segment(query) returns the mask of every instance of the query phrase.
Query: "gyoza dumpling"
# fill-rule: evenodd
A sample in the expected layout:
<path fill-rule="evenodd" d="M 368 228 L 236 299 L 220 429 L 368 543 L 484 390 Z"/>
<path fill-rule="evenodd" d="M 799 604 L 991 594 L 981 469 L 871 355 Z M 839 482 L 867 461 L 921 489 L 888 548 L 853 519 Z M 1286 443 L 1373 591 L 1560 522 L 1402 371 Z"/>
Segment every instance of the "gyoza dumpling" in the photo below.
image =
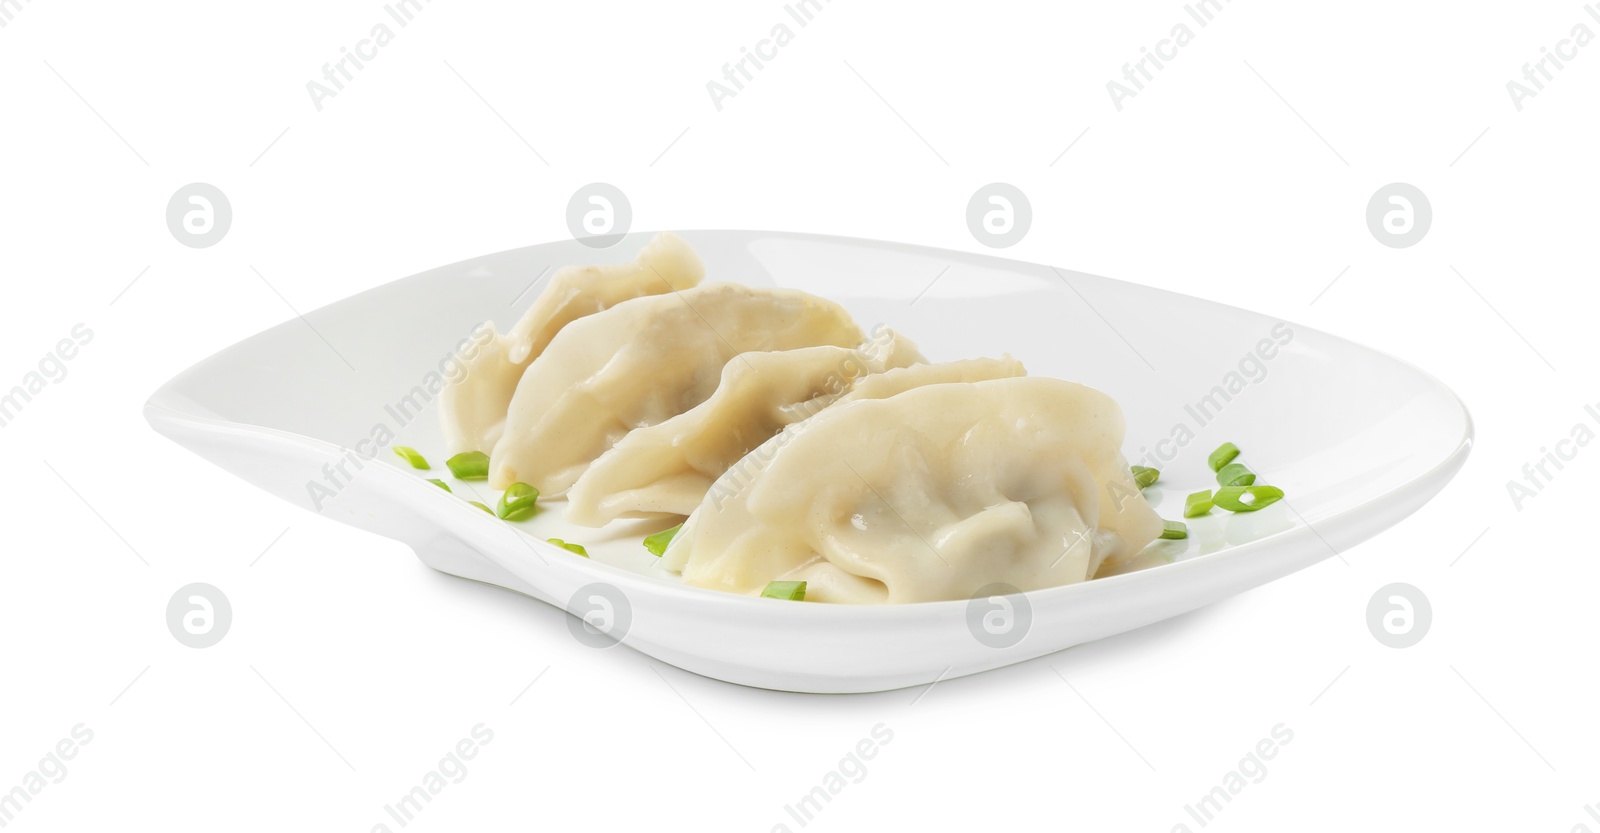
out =
<path fill-rule="evenodd" d="M 564 493 L 594 460 L 633 430 L 657 424 L 705 401 L 715 391 L 725 364 L 740 353 L 827 345 L 850 347 L 861 343 L 864 335 L 841 306 L 800 291 L 715 284 L 661 296 L 640 298 L 574 321 L 561 330 L 521 377 L 508 410 L 504 431 L 490 454 L 489 486 L 500 490 L 518 481 L 533 485 L 550 497 Z"/>
<path fill-rule="evenodd" d="M 542 353 L 560 330 L 576 319 L 593 314 L 631 299 L 689 289 L 699 285 L 704 276 L 704 267 L 698 255 L 681 237 L 670 232 L 661 232 L 652 237 L 631 263 L 564 267 L 552 276 L 550 284 L 508 334 L 510 361 L 525 364 Z"/>
<path fill-rule="evenodd" d="M 546 288 L 507 335 L 497 335 L 490 324 L 490 339 L 467 365 L 465 377 L 443 389 L 440 399 L 441 424 L 448 453 L 491 450 L 502 432 L 506 413 L 521 375 L 534 358 L 540 355 L 558 332 L 573 321 L 636 298 L 692 288 L 698 285 L 705 274 L 700 259 L 683 239 L 665 231 L 651 238 L 632 263 L 564 267 L 555 272 Z"/>
<path fill-rule="evenodd" d="M 1022 377 L 919 387 L 885 399 L 838 403 L 808 420 L 791 426 L 750 455 L 765 460 L 746 486 L 730 494 L 715 487 L 677 534 L 663 557 L 663 566 L 682 572 L 685 584 L 744 594 L 758 593 L 772 580 L 806 580 L 807 600 L 857 603 L 965 600 L 992 583 L 1028 590 L 1085 581 L 1109 558 L 1126 558 L 1157 537 L 1163 524 L 1138 491 L 1120 449 L 1125 428 L 1121 411 L 1109 396 L 1082 385 L 1050 378 Z"/>
<path fill-rule="evenodd" d="M 748 453 L 791 424 L 817 413 L 859 383 L 889 368 L 902 368 L 923 360 L 912 341 L 882 327 L 872 340 L 856 347 L 817 346 L 790 350 L 744 353 L 723 367 L 719 384 L 710 398 L 691 409 L 655 425 L 634 430 L 596 460 L 569 490 L 565 519 L 581 526 L 600 526 L 615 519 L 689 514 L 703 499 L 714 481 Z"/>
<path fill-rule="evenodd" d="M 865 376 L 856 380 L 849 390 L 831 402 L 835 406 L 859 400 L 885 399 L 915 388 L 938 384 L 981 381 L 1025 376 L 1027 372 L 1021 363 L 1007 355 L 999 359 L 981 358 L 934 364 L 919 363 Z M 739 461 L 727 464 L 706 493 L 717 499 L 740 492 L 760 469 L 765 457 L 777 449 L 773 446 L 758 447 L 758 454 L 747 454 Z"/>

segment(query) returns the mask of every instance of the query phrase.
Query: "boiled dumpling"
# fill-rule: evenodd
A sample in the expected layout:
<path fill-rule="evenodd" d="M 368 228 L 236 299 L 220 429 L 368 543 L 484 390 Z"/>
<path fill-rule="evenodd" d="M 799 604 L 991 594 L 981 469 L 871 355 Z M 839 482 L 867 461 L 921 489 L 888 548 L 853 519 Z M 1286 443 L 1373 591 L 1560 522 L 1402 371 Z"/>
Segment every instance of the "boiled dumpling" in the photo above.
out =
<path fill-rule="evenodd" d="M 758 593 L 772 580 L 807 580 L 807 599 L 826 602 L 893 603 L 968 599 L 992 583 L 1028 590 L 1086 581 L 1106 559 L 1127 558 L 1157 537 L 1163 525 L 1136 487 L 1120 449 L 1125 429 L 1122 413 L 1111 397 L 1082 385 L 1050 378 L 1022 377 L 918 387 L 883 399 L 839 403 L 788 429 L 751 454 L 760 466 L 742 487 L 720 495 L 717 486 L 686 522 L 662 558 L 663 567 L 681 571 L 686 584 L 744 594 Z"/>
<path fill-rule="evenodd" d="M 446 451 L 451 455 L 472 451 L 487 452 L 499 437 L 503 427 L 507 405 L 526 365 L 511 362 L 508 357 L 508 339 L 496 333 L 491 322 L 487 327 L 487 337 L 474 356 L 466 361 L 464 374 L 444 387 L 439 398 L 439 415 Z"/>
<path fill-rule="evenodd" d="M 833 400 L 832 404 L 839 405 L 855 401 L 888 398 L 911 389 L 938 384 L 981 381 L 1025 376 L 1023 364 L 1008 355 L 999 359 L 985 358 L 962 360 L 936 364 L 919 363 L 865 376 L 859 379 L 842 395 Z M 727 465 L 722 476 L 717 477 L 707 493 L 718 501 L 743 489 L 758 470 L 763 459 L 776 450 L 775 445 L 762 447 L 757 455 L 747 455 L 736 463 Z"/>
<path fill-rule="evenodd" d="M 541 354 L 559 331 L 574 320 L 603 310 L 634 298 L 657 295 L 694 288 L 704 278 L 704 267 L 698 255 L 682 238 L 669 232 L 657 233 L 641 250 L 633 263 L 565 267 L 554 274 L 548 287 L 507 336 L 509 343 L 508 357 L 512 362 L 525 363 Z"/>
<path fill-rule="evenodd" d="M 902 368 L 923 360 L 913 342 L 884 327 L 870 341 L 853 348 L 821 346 L 779 351 L 744 353 L 723 367 L 720 381 L 711 397 L 690 410 L 652 426 L 635 429 L 593 463 L 569 491 L 565 520 L 582 526 L 599 526 L 616 519 L 688 514 L 702 501 L 714 481 L 748 453 L 787 426 L 817 413 L 860 383 L 890 368 Z"/>
<path fill-rule="evenodd" d="M 443 389 L 440 401 L 441 422 L 447 450 L 452 454 L 468 451 L 488 452 L 499 438 L 514 390 L 527 366 L 540 355 L 558 332 L 573 321 L 636 298 L 692 288 L 698 285 L 705 274 L 700 260 L 690 246 L 678 236 L 664 231 L 649 240 L 632 263 L 565 267 L 555 272 L 548 285 L 508 334 L 497 335 L 490 324 L 490 339 L 467 364 L 465 376 Z"/>
<path fill-rule="evenodd" d="M 715 391 L 725 364 L 743 352 L 781 350 L 822 345 L 850 347 L 860 344 L 864 335 L 840 305 L 799 291 L 715 284 L 661 296 L 640 298 L 567 324 L 522 375 L 509 406 L 503 433 L 491 453 L 489 484 L 499 490 L 519 481 L 538 487 L 547 497 L 563 494 L 594 460 L 634 429 L 658 424 L 705 401 Z"/>

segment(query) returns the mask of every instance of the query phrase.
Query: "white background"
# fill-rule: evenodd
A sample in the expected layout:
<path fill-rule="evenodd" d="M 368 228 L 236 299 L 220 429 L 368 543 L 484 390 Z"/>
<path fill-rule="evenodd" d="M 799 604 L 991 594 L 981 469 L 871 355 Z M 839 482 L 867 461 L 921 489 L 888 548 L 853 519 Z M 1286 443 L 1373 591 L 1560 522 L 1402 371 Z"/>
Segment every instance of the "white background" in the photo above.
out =
<path fill-rule="evenodd" d="M 800 829 L 785 812 L 880 722 L 894 738 L 806 829 L 1200 829 L 1185 812 L 1281 722 L 1294 737 L 1207 829 L 1600 829 L 1584 805 L 1598 801 L 1593 515 L 1600 451 L 1585 451 L 1519 512 L 1505 488 L 1600 401 L 1595 379 L 1596 79 L 1600 46 L 1588 46 L 1518 112 L 1504 85 L 1588 17 L 1581 4 L 1230 4 L 1202 29 L 1177 4 L 899 4 L 833 0 L 719 113 L 704 86 L 786 17 L 780 4 L 433 2 L 319 112 L 304 86 L 385 17 L 380 3 L 92 3 L 32 0 L 0 27 L 1 387 L 10 388 L 80 321 L 96 334 L 68 370 L 0 432 L 7 541 L 0 587 L 0 791 L 9 790 L 81 722 L 95 735 L 8 829 L 369 829 L 479 722 L 494 732 L 464 777 L 425 808 L 412 829 Z M 825 698 L 742 689 L 572 640 L 556 609 L 425 569 L 406 548 L 274 501 L 154 434 L 139 415 L 147 394 L 187 365 L 295 314 L 434 265 L 566 236 L 565 202 L 579 184 L 614 182 L 632 198 L 636 228 L 758 228 L 834 233 L 986 252 L 966 230 L 965 202 L 982 183 L 1010 181 L 1031 197 L 1034 229 L 1006 255 L 1202 295 L 1350 337 L 1414 362 L 1449 383 L 1472 407 L 1480 440 L 1459 479 L 1410 520 L 1334 560 L 1189 616 L 1023 665 L 918 690 Z M 234 628 L 218 646 L 198 651 L 176 643 L 162 619 L 172 591 L 195 580 L 217 584 L 233 599 Z M 229 236 L 208 250 L 178 246 L 164 224 L 168 197 L 195 180 L 221 187 L 236 213 Z M 1367 599 L 1394 580 L 1418 585 L 1433 600 L 1433 630 L 1412 649 L 1386 649 L 1365 628 Z M 1367 198 L 1394 180 L 1418 185 L 1432 201 L 1433 229 L 1411 249 L 1379 246 L 1364 223 Z M 1119 113 L 1104 85 L 1185 20 L 1196 37 Z"/>

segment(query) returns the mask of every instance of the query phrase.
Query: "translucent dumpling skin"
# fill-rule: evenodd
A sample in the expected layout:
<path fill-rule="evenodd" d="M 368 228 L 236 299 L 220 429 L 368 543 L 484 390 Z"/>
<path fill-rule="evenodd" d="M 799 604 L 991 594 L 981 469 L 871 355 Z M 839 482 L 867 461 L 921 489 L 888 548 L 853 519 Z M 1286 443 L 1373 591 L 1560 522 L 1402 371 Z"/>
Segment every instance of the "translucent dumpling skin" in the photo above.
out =
<path fill-rule="evenodd" d="M 858 603 L 899 603 L 967 599 L 992 583 L 1028 590 L 1087 581 L 1104 561 L 1129 558 L 1157 537 L 1163 524 L 1138 491 L 1120 450 L 1125 428 L 1121 410 L 1109 396 L 1088 387 L 1055 379 L 1023 377 L 917 387 L 882 399 L 841 402 L 769 440 L 717 481 L 668 548 L 662 565 L 682 572 L 685 584 L 743 594 L 759 593 L 770 580 L 807 580 L 807 601 Z"/>
<path fill-rule="evenodd" d="M 702 500 L 714 481 L 741 458 L 785 427 L 819 412 L 866 378 L 890 368 L 901 368 L 923 359 L 913 342 L 884 327 L 872 340 L 853 348 L 818 346 L 790 350 L 742 353 L 724 366 L 718 387 L 710 398 L 686 412 L 655 425 L 634 430 L 596 460 L 569 492 L 565 520 L 579 525 L 598 526 L 620 518 L 688 515 Z"/>
<path fill-rule="evenodd" d="M 523 364 L 541 354 L 558 332 L 574 320 L 606 309 L 630 299 L 689 289 L 699 285 L 704 276 L 704 267 L 698 256 L 682 238 L 668 231 L 654 236 L 641 250 L 633 262 L 625 264 L 563 267 L 553 275 L 547 288 L 508 334 L 509 360 Z"/>
<path fill-rule="evenodd" d="M 977 358 L 934 364 L 918 364 L 863 378 L 838 400 L 839 404 L 866 399 L 884 399 L 915 388 L 936 384 L 963 382 L 967 383 L 1027 375 L 1021 362 L 1007 355 L 1001 358 Z"/>
<path fill-rule="evenodd" d="M 593 461 L 634 430 L 657 424 L 699 405 L 714 393 L 726 364 L 740 353 L 828 345 L 853 348 L 864 336 L 845 310 L 832 302 L 795 290 L 753 288 L 731 284 L 714 284 L 658 296 L 639 298 L 568 323 L 521 375 L 509 406 L 502 434 L 492 451 L 488 485 L 499 490 L 519 481 L 535 486 L 548 496 L 563 495 Z"/>
<path fill-rule="evenodd" d="M 700 283 L 705 273 L 699 257 L 679 236 L 664 232 L 653 237 L 630 263 L 592 266 L 570 266 L 559 269 L 516 325 L 506 335 L 493 335 L 483 350 L 467 363 L 465 376 L 443 389 L 440 402 L 441 425 L 449 454 L 469 451 L 489 452 L 501 435 L 507 411 L 521 375 L 561 329 L 576 320 L 633 299 L 692 288 Z"/>

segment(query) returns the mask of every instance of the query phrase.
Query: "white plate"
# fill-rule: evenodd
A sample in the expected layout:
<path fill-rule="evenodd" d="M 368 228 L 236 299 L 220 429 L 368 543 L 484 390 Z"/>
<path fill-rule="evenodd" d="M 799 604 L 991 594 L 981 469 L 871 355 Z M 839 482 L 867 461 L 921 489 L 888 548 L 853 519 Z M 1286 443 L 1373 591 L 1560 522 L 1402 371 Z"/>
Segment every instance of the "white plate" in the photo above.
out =
<path fill-rule="evenodd" d="M 479 484 L 453 482 L 454 496 L 422 479 L 447 476 L 432 405 L 413 418 L 400 405 L 476 323 L 489 318 L 504 332 L 544 285 L 528 286 L 548 266 L 630 259 L 649 235 L 634 233 L 609 250 L 565 241 L 498 253 L 429 271 L 352 297 L 256 335 L 183 372 L 152 395 L 145 414 L 159 432 L 274 495 L 313 509 L 311 483 L 328 484 L 324 467 L 341 464 L 351 476 L 319 510 L 330 517 L 409 544 L 428 566 L 511 589 L 582 615 L 611 609 L 591 618 L 633 648 L 690 671 L 745 685 L 804 692 L 864 692 L 923 684 L 1015 663 L 1188 612 L 1332 556 L 1401 520 L 1437 493 L 1460 468 L 1469 452 L 1473 426 L 1464 405 L 1440 382 L 1406 363 L 1336 337 L 1238 309 L 1146 287 L 997 258 L 882 242 L 770 232 L 683 232 L 705 261 L 708 279 L 800 288 L 841 302 L 865 328 L 884 322 L 913 338 L 933 361 L 1011 353 L 1032 373 L 1088 383 L 1115 396 L 1129 418 L 1127 456 L 1137 464 L 1150 448 L 1165 476 L 1148 494 L 1164 517 L 1179 518 L 1186 493 L 1215 486 L 1205 456 L 1224 440 L 1239 444 L 1250 467 L 1287 492 L 1288 500 L 1252 514 L 1216 513 L 1190 522 L 1190 539 L 1153 545 L 1137 571 L 1007 599 L 860 607 L 782 602 L 683 587 L 639 546 L 639 536 L 664 524 L 620 523 L 599 532 L 565 526 L 555 500 L 531 523 L 508 525 L 463 502 L 474 485 L 491 506 L 495 496 Z M 383 431 L 426 454 L 435 471 L 413 472 L 386 448 L 370 461 L 345 451 Z M 586 544 L 591 560 L 543 542 L 551 536 Z M 1275 340 L 1270 361 L 1246 359 L 1262 340 Z"/>

